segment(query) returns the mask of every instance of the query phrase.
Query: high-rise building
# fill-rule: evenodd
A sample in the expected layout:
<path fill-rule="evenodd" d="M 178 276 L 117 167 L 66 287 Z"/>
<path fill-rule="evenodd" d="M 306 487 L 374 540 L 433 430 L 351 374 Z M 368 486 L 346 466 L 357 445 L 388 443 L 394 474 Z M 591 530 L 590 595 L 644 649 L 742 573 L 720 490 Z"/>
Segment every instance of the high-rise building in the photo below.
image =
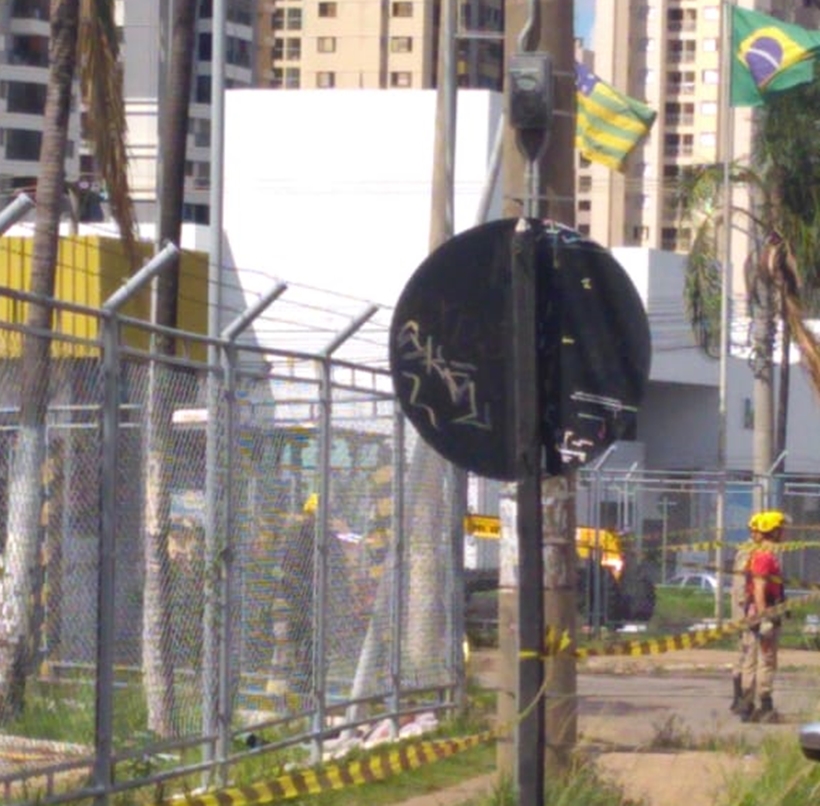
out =
<path fill-rule="evenodd" d="M 723 158 L 720 106 L 722 89 L 728 89 L 728 77 L 721 75 L 722 11 L 730 6 L 717 0 L 608 0 L 597 3 L 594 42 L 594 71 L 624 93 L 644 101 L 659 113 L 649 136 L 631 157 L 623 175 L 595 163 L 579 173 L 577 192 L 579 219 L 587 223 L 592 239 L 608 246 L 642 246 L 674 251 L 687 251 L 693 236 L 690 225 L 681 222 L 673 200 L 676 181 L 685 166 L 717 162 Z M 817 29 L 820 13 L 814 0 L 771 0 L 767 2 L 739 0 L 738 5 Z M 742 160 L 750 155 L 755 112 L 750 107 L 733 110 L 732 157 Z M 748 245 L 740 235 L 732 254 L 744 254 Z"/>
<path fill-rule="evenodd" d="M 156 219 L 157 161 L 160 154 L 158 127 L 158 117 L 163 91 L 163 71 L 167 67 L 166 48 L 169 26 L 169 0 L 117 0 L 117 19 L 123 30 L 124 89 L 127 121 L 132 192 L 140 219 L 150 221 Z M 210 180 L 212 17 L 212 0 L 200 0 L 197 9 L 196 38 L 188 139 L 186 154 L 185 220 L 207 224 Z M 225 0 L 227 21 L 225 48 L 226 60 L 225 87 L 251 87 L 257 85 L 254 60 L 255 32 L 254 0 Z"/>
<path fill-rule="evenodd" d="M 377 88 L 428 88 L 436 85 L 439 0 L 334 0 L 306 3 L 301 0 L 261 0 L 258 4 L 258 71 L 262 85 L 286 89 Z M 463 87 L 501 88 L 502 48 L 500 41 L 482 37 L 502 30 L 503 8 L 501 0 L 468 0 L 459 5 L 459 29 L 466 36 L 458 38 L 458 81 Z M 479 33 L 479 37 L 468 37 L 470 31 Z"/>
<path fill-rule="evenodd" d="M 16 190 L 32 189 L 37 180 L 48 74 L 49 46 L 49 0 L 11 0 L 0 4 L 0 205 Z M 66 174 L 69 181 L 78 181 L 82 171 L 92 167 L 81 157 L 80 140 L 80 114 L 74 114 L 70 126 Z"/>
<path fill-rule="evenodd" d="M 226 86 L 292 89 L 373 88 L 428 88 L 436 86 L 439 0 L 226 0 Z M 36 183 L 48 71 L 49 0 L 12 0 L 0 4 L 0 64 L 4 68 L 0 89 L 0 190 L 30 187 Z M 157 125 L 166 63 L 170 0 L 115 0 L 115 18 L 121 29 L 131 186 L 139 220 L 152 221 L 156 216 L 157 163 L 161 155 Z M 197 34 L 187 154 L 184 219 L 200 223 L 208 222 L 211 126 L 210 108 L 213 0 L 201 0 L 197 5 Z M 465 0 L 459 4 L 456 66 L 459 86 L 501 89 L 503 0 Z M 95 179 L 93 158 L 80 139 L 81 116 L 78 110 L 73 120 L 66 177 Z"/>

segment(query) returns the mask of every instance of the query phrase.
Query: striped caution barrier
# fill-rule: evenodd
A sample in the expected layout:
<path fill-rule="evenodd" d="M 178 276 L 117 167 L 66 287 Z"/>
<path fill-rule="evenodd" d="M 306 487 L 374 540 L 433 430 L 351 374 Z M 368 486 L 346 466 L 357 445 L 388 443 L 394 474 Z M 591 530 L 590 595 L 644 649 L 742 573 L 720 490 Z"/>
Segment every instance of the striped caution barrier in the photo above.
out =
<path fill-rule="evenodd" d="M 433 762 L 445 759 L 496 739 L 496 731 L 487 731 L 475 735 L 454 739 L 439 739 L 407 744 L 361 759 L 293 772 L 250 785 L 239 786 L 197 795 L 187 794 L 165 802 L 190 806 L 235 806 L 273 804 L 293 799 L 380 781 L 399 773 L 417 769 Z"/>
<path fill-rule="evenodd" d="M 575 647 L 574 654 L 577 659 L 606 656 L 647 656 L 702 647 L 743 630 L 764 618 L 771 618 L 782 616 L 791 609 L 813 602 L 820 601 L 820 590 L 815 585 L 815 591 L 767 609 L 762 616 L 754 620 L 743 620 L 727 622 L 721 626 L 650 639 L 614 642 L 601 647 Z M 552 630 L 548 630 L 543 658 L 548 658 L 571 649 L 571 641 L 566 633 L 556 638 Z M 521 653 L 521 657 L 527 657 L 526 653 Z"/>
<path fill-rule="evenodd" d="M 412 742 L 362 758 L 289 773 L 249 785 L 233 787 L 201 794 L 186 794 L 162 803 L 190 806 L 261 806 L 380 781 L 397 774 L 413 770 L 495 740 L 511 731 L 515 725 L 509 725 L 466 737 Z M 605 656 L 646 656 L 702 647 L 743 630 L 752 623 L 748 620 L 728 622 L 722 626 L 650 639 L 617 642 L 600 647 L 572 647 L 572 641 L 568 633 L 549 628 L 545 637 L 544 652 L 539 656 L 544 660 L 572 650 L 576 660 Z M 790 608 L 820 600 L 820 587 L 806 595 L 768 609 L 765 617 L 781 616 Z M 544 684 L 534 698 L 517 716 L 516 722 L 524 719 L 545 695 L 548 682 L 546 678 Z M 525 659 L 533 657 L 533 653 L 523 652 L 518 657 Z"/>
<path fill-rule="evenodd" d="M 741 543 L 713 540 L 711 541 L 702 541 L 691 543 L 668 545 L 665 548 L 666 552 L 695 552 L 712 551 L 722 548 L 737 548 Z M 776 552 L 780 553 L 820 547 L 820 541 L 814 540 L 804 540 L 802 541 L 787 541 L 773 546 L 772 549 Z"/>

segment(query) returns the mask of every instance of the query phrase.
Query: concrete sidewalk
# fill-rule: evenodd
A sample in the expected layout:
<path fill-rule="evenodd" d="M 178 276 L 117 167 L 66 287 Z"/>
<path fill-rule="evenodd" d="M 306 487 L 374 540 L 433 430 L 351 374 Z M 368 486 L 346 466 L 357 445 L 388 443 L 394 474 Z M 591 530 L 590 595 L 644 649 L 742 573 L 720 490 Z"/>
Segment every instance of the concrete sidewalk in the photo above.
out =
<path fill-rule="evenodd" d="M 753 750 L 747 755 L 696 749 L 718 740 L 730 747 L 740 739 L 751 748 L 757 747 L 766 737 L 776 733 L 796 738 L 801 723 L 816 718 L 820 696 L 820 652 L 804 650 L 781 650 L 775 700 L 784 717 L 781 724 L 771 726 L 742 723 L 728 711 L 731 669 L 737 653 L 731 650 L 693 649 L 648 656 L 591 658 L 579 664 L 579 743 L 593 748 L 599 772 L 622 788 L 626 799 L 652 806 L 689 806 L 713 803 L 731 777 L 755 770 L 758 761 Z M 487 773 L 454 787 L 403 801 L 395 806 L 462 806 L 492 795 L 497 776 Z M 495 688 L 503 660 L 496 651 L 479 651 L 471 658 L 471 673 L 484 687 Z M 670 746 L 658 746 L 660 732 L 668 729 Z M 690 740 L 694 745 L 684 746 L 674 747 L 675 740 Z"/>
<path fill-rule="evenodd" d="M 487 797 L 493 793 L 496 783 L 496 773 L 489 773 L 467 780 L 456 786 L 419 796 L 401 802 L 395 806 L 458 806 Z"/>

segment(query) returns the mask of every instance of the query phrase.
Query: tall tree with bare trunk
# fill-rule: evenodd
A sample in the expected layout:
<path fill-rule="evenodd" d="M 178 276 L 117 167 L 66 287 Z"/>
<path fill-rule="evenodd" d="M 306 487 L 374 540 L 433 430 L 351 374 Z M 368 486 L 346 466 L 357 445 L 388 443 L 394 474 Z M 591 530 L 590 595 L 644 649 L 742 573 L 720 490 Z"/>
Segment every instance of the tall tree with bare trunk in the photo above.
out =
<path fill-rule="evenodd" d="M 82 97 L 88 109 L 89 133 L 95 149 L 97 164 L 107 186 L 111 207 L 129 256 L 135 261 L 136 227 L 128 187 L 125 136 L 126 130 L 117 32 L 113 12 L 114 0 L 50 0 L 50 63 L 41 147 L 30 290 L 39 300 L 28 304 L 20 365 L 20 416 L 10 467 L 8 523 L 0 592 L 0 719 L 7 720 L 19 714 L 24 707 L 26 677 L 31 660 L 32 588 L 37 561 L 43 489 L 42 470 L 46 456 L 46 421 L 50 392 L 53 311 L 48 301 L 54 298 L 59 240 L 59 227 L 66 186 L 65 171 L 75 74 L 79 72 Z"/>
<path fill-rule="evenodd" d="M 169 542 L 171 527 L 171 473 L 173 450 L 173 409 L 186 382 L 180 380 L 181 371 L 163 360 L 176 355 L 175 339 L 159 330 L 154 336 L 153 351 L 157 357 L 150 366 L 145 427 L 145 543 L 145 577 L 143 623 L 143 665 L 148 711 L 148 728 L 162 738 L 171 738 L 177 734 L 176 706 L 171 619 L 171 564 L 169 556 Z M 197 0 L 172 0 L 169 58 L 159 122 L 161 155 L 159 179 L 159 241 L 180 244 L 183 214 L 185 169 L 190 93 L 194 61 Z M 177 328 L 178 322 L 179 260 L 158 276 L 153 316 L 154 323 L 164 328 Z"/>

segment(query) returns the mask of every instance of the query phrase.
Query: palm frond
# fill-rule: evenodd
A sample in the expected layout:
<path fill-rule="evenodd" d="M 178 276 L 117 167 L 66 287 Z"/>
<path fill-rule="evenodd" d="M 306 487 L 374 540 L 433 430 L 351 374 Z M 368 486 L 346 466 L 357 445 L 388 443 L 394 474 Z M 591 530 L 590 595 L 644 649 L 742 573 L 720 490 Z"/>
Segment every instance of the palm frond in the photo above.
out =
<path fill-rule="evenodd" d="M 687 315 L 691 324 L 696 343 L 708 356 L 717 357 L 720 351 L 721 324 L 720 320 L 721 300 L 721 267 L 717 260 L 715 233 L 710 221 L 704 221 L 698 229 L 687 261 L 684 291 L 684 299 Z"/>
<path fill-rule="evenodd" d="M 136 244 L 138 240 L 136 218 L 129 188 L 126 140 L 127 128 L 122 87 L 122 69 L 119 59 L 119 46 L 113 10 L 113 0 L 82 0 L 79 57 L 80 76 L 83 97 L 88 107 L 89 134 L 93 144 L 97 164 L 107 188 L 112 214 L 118 225 L 125 248 L 133 266 L 136 266 L 137 255 Z"/>

